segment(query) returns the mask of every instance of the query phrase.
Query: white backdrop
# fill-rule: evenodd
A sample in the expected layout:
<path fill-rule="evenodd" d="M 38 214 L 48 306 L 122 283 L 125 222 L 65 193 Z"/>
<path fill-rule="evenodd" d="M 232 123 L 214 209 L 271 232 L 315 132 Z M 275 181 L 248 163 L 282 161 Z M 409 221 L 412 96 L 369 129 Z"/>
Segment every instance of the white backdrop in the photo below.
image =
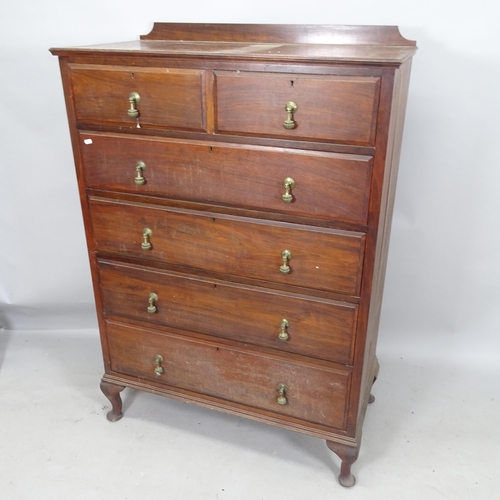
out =
<path fill-rule="evenodd" d="M 1 129 L 2 145 L 0 181 L 0 325 L 10 330 L 96 328 L 90 275 L 57 59 L 48 52 L 50 46 L 68 46 L 130 40 L 150 31 L 154 21 L 175 22 L 302 23 L 398 25 L 404 37 L 417 40 L 419 48 L 413 66 L 390 251 L 380 339 L 383 349 L 400 352 L 445 355 L 447 359 L 474 360 L 493 364 L 500 359 L 500 212 L 498 147 L 500 131 L 500 67 L 497 2 L 482 0 L 471 2 L 423 0 L 414 3 L 401 0 L 300 1 L 292 0 L 237 2 L 228 0 L 167 2 L 156 0 L 90 0 L 83 2 L 29 0 L 10 4 L 0 19 Z"/>

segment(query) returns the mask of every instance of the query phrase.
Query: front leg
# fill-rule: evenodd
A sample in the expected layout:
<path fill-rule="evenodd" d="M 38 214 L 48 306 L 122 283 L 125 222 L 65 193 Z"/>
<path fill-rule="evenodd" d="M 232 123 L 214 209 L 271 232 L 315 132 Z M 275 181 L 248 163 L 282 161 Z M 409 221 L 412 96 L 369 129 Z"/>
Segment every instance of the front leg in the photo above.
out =
<path fill-rule="evenodd" d="M 338 455 L 341 460 L 341 466 L 340 473 L 338 480 L 341 485 L 345 487 L 353 487 L 356 481 L 355 477 L 351 472 L 351 465 L 357 460 L 359 453 L 359 445 L 355 446 L 351 446 L 327 440 L 326 443 L 329 449 Z"/>
<path fill-rule="evenodd" d="M 112 410 L 107 413 L 107 417 L 108 421 L 114 422 L 122 418 L 123 415 L 122 410 L 122 400 L 120 394 L 120 392 L 124 390 L 124 386 L 113 384 L 103 381 L 101 381 L 100 387 L 105 396 L 108 398 L 112 406 Z"/>

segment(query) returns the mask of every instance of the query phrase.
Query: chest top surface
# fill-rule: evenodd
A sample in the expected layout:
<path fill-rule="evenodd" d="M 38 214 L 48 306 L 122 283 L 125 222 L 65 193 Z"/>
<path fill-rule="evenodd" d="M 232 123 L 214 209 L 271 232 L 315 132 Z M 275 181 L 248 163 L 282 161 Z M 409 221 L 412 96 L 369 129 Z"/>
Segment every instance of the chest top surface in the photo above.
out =
<path fill-rule="evenodd" d="M 252 25 L 156 23 L 150 34 L 142 36 L 140 40 L 116 43 L 68 48 L 52 48 L 52 53 L 56 55 L 100 54 L 107 53 L 118 55 L 164 56 L 218 58 L 244 60 L 260 60 L 298 62 L 308 61 L 399 65 L 413 55 L 416 50 L 416 42 L 402 38 L 396 26 L 279 25 Z"/>

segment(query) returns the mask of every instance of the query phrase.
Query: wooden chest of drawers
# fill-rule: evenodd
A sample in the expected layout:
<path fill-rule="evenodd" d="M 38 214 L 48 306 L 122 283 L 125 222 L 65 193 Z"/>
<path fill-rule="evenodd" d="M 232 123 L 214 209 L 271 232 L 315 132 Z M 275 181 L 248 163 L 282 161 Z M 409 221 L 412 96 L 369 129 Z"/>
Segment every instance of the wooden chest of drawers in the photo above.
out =
<path fill-rule="evenodd" d="M 52 49 L 60 61 L 94 284 L 105 367 L 101 388 L 113 405 L 107 419 L 114 421 L 122 417 L 121 390 L 127 386 L 191 402 L 324 438 L 342 460 L 339 482 L 344 486 L 354 485 L 351 467 L 358 455 L 364 416 L 378 369 L 375 350 L 411 58 L 416 44 L 401 37 L 396 27 L 159 24 L 138 42 L 72 49 Z"/>

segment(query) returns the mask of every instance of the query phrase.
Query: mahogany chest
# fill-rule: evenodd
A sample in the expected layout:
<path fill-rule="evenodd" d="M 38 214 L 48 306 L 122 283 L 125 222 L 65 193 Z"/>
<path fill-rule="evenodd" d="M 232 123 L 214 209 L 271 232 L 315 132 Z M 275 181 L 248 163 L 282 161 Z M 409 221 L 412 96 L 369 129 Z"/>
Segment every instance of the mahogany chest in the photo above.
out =
<path fill-rule="evenodd" d="M 112 422 L 122 417 L 121 391 L 126 386 L 168 396 L 323 438 L 342 461 L 339 482 L 346 487 L 355 483 L 351 468 L 358 455 L 364 417 L 378 369 L 375 351 L 411 60 L 416 44 L 401 37 L 396 26 L 230 25 L 156 23 L 151 33 L 134 42 L 89 47 L 50 49 L 59 56 L 90 258 L 105 368 L 101 388 L 112 404 L 108 417 Z"/>

